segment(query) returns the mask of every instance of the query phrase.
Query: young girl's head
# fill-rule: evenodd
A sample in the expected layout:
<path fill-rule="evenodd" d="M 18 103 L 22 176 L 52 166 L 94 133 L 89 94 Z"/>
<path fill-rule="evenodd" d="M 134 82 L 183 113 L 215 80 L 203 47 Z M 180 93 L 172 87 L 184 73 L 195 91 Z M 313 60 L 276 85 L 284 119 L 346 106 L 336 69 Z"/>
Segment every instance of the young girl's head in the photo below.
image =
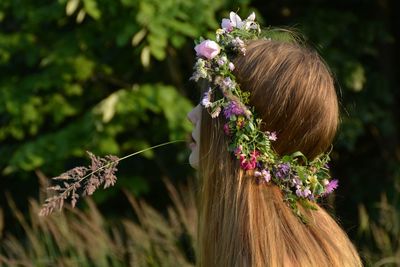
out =
<path fill-rule="evenodd" d="M 200 180 L 199 224 L 198 243 L 198 266 L 361 266 L 359 256 L 345 233 L 329 215 L 319 206 L 314 210 L 306 209 L 300 203 L 297 208 L 308 220 L 307 224 L 300 220 L 289 206 L 281 187 L 273 183 L 258 183 L 253 169 L 243 170 L 239 161 L 228 149 L 232 138 L 224 128 L 226 121 L 225 116 L 210 116 L 210 110 L 204 107 L 208 103 L 201 103 L 192 110 L 188 116 L 195 126 L 192 137 L 190 163 L 199 170 Z M 332 76 L 327 66 L 315 51 L 295 42 L 288 42 L 263 39 L 247 41 L 245 55 L 240 54 L 233 59 L 233 72 L 241 90 L 250 94 L 248 106 L 253 107 L 258 119 L 262 119 L 261 130 L 265 132 L 276 132 L 278 139 L 272 143 L 273 149 L 281 157 L 300 151 L 311 161 L 330 147 L 338 126 L 338 103 Z"/>
<path fill-rule="evenodd" d="M 273 144 L 274 149 L 281 155 L 286 155 L 300 150 L 309 160 L 326 151 L 331 144 L 336 132 L 338 124 L 338 103 L 333 80 L 330 72 L 325 63 L 316 52 L 311 49 L 303 47 L 299 44 L 266 40 L 257 40 L 249 43 L 246 47 L 246 54 L 235 58 L 235 74 L 242 90 L 250 93 L 250 106 L 254 107 L 258 117 L 263 121 L 262 130 L 276 132 L 279 137 Z M 208 111 L 199 104 L 187 115 L 195 126 L 192 136 L 195 142 L 191 144 L 192 152 L 189 159 L 192 166 L 197 167 L 201 158 L 205 159 L 208 150 L 215 148 L 213 142 L 225 140 L 226 145 L 216 149 L 227 151 L 230 137 L 223 133 L 223 126 L 225 122 L 223 117 L 216 119 L 211 118 Z M 203 145 L 202 158 L 198 156 L 199 151 L 200 135 Z M 203 116 L 203 124 L 200 123 Z"/>
<path fill-rule="evenodd" d="M 199 266 L 361 266 L 360 261 L 356 251 L 346 235 L 331 217 L 321 207 L 314 211 L 298 207 L 310 219 L 308 224 L 303 223 L 288 206 L 280 189 L 272 183 L 258 184 L 254 178 L 254 172 L 241 170 L 238 160 L 227 150 L 231 137 L 224 132 L 225 117 L 212 118 L 206 109 L 199 105 L 188 115 L 194 125 L 191 164 L 198 168 L 201 182 L 199 225 Z M 248 105 L 254 107 L 258 117 L 263 120 L 262 131 L 276 131 L 278 138 L 272 146 L 279 155 L 287 155 L 300 150 L 309 160 L 326 151 L 330 147 L 338 125 L 338 102 L 331 73 L 323 61 L 316 52 L 298 44 L 267 40 L 250 41 L 246 47 L 246 55 L 238 56 L 234 61 L 235 68 L 234 72 L 241 89 L 250 93 L 250 101 Z"/>

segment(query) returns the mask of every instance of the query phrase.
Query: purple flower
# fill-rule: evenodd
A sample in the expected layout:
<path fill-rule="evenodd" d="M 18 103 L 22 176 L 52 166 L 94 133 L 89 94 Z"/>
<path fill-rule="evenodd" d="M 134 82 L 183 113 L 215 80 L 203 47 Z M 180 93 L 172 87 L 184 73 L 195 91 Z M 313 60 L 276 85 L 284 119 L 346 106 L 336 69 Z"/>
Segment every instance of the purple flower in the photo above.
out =
<path fill-rule="evenodd" d="M 230 79 L 232 78 L 228 77 L 224 79 L 223 78 L 221 86 L 224 88 L 230 89 L 230 88 L 234 87 L 234 82 Z"/>
<path fill-rule="evenodd" d="M 275 174 L 277 178 L 283 179 L 288 176 L 288 175 L 290 172 L 290 164 L 288 163 L 278 164 L 278 169 Z"/>
<path fill-rule="evenodd" d="M 229 19 L 222 19 L 221 27 L 227 32 L 231 32 L 233 30 L 233 26 L 231 20 Z"/>
<path fill-rule="evenodd" d="M 299 197 L 302 197 L 302 191 L 299 187 L 296 191 L 296 195 Z"/>
<path fill-rule="evenodd" d="M 211 106 L 211 104 L 210 99 L 212 91 L 210 87 L 209 87 L 208 91 L 204 93 L 203 100 L 202 98 L 201 104 L 206 108 L 212 107 Z"/>
<path fill-rule="evenodd" d="M 312 193 L 310 189 L 308 188 L 310 187 L 307 187 L 303 190 L 302 191 L 299 187 L 296 191 L 296 195 L 299 197 L 304 197 L 304 198 L 312 196 Z"/>
<path fill-rule="evenodd" d="M 228 105 L 224 108 L 224 114 L 227 119 L 229 119 L 231 116 L 236 115 L 244 114 L 244 111 L 237 102 L 233 101 L 230 101 Z"/>
<path fill-rule="evenodd" d="M 307 186 L 303 191 L 303 196 L 306 197 L 312 194 L 309 188 Z"/>
<path fill-rule="evenodd" d="M 269 182 L 271 179 L 271 175 L 269 171 L 270 170 L 264 169 L 260 172 L 261 171 L 255 171 L 255 173 L 254 173 L 256 177 L 261 177 L 266 181 L 264 182 Z"/>
<path fill-rule="evenodd" d="M 295 186 L 298 190 L 302 185 L 302 181 L 300 180 L 298 176 L 296 176 L 291 180 L 291 184 L 293 184 L 290 186 Z"/>
<path fill-rule="evenodd" d="M 231 62 L 228 64 L 230 70 L 233 71 L 235 68 L 234 64 Z"/>
<path fill-rule="evenodd" d="M 338 186 L 338 180 L 336 179 L 332 180 L 331 180 L 327 185 L 325 189 L 325 194 L 329 194 L 333 192 Z"/>

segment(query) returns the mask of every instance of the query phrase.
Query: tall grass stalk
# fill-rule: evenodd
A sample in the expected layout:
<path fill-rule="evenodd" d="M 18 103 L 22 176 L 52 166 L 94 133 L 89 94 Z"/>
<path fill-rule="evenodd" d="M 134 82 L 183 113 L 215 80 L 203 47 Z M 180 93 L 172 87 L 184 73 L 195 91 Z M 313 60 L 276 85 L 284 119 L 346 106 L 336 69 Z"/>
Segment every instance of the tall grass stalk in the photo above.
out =
<path fill-rule="evenodd" d="M 0 266 L 56 267 L 121 267 L 129 266 L 140 267 L 156 267 L 160 266 L 187 267 L 194 266 L 193 246 L 196 230 L 196 209 L 194 192 L 191 186 L 176 188 L 170 182 L 165 181 L 166 186 L 173 204 L 167 208 L 166 216 L 156 210 L 144 201 L 137 200 L 131 193 L 125 192 L 127 198 L 137 219 L 120 219 L 110 222 L 103 216 L 96 205 L 90 198 L 86 198 L 87 208 L 83 211 L 66 205 L 66 212 L 55 213 L 51 216 L 43 217 L 38 216 L 40 205 L 37 200 L 29 200 L 29 215 L 25 217 L 16 206 L 12 198 L 8 196 L 8 201 L 16 219 L 16 223 L 23 229 L 23 238 L 8 234 L 1 236 L 0 250 Z M 2 225 L 2 212 L 0 212 L 0 234 Z"/>
<path fill-rule="evenodd" d="M 363 205 L 359 205 L 359 216 L 360 220 L 359 227 L 359 238 L 364 241 L 361 247 L 361 254 L 365 261 L 367 266 L 378 267 L 396 267 L 400 266 L 400 210 L 398 205 L 396 205 L 396 199 L 391 203 L 388 201 L 387 196 L 383 194 L 380 201 L 376 206 L 376 210 L 378 214 L 378 220 L 372 220 L 368 214 L 366 207 Z"/>

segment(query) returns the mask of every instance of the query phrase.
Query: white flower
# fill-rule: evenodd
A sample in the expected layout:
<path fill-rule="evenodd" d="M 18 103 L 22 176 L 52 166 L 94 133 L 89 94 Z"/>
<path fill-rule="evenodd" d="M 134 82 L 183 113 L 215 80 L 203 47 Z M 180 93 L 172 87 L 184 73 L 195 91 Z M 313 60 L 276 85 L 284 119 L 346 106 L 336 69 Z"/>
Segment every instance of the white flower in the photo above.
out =
<path fill-rule="evenodd" d="M 202 98 L 201 104 L 206 108 L 208 108 L 212 106 L 212 104 L 210 100 L 212 91 L 210 87 L 209 87 L 208 91 L 204 93 L 203 100 Z"/>
<path fill-rule="evenodd" d="M 214 118 L 218 117 L 221 111 L 221 107 L 219 106 L 215 108 L 211 114 L 211 117 Z"/>
<path fill-rule="evenodd" d="M 246 20 L 247 21 L 254 21 L 256 17 L 254 12 L 252 12 L 248 17 Z"/>
<path fill-rule="evenodd" d="M 230 12 L 230 22 L 233 28 L 234 27 L 241 29 L 242 28 L 244 24 L 241 18 L 234 12 Z"/>
<path fill-rule="evenodd" d="M 251 13 L 246 20 L 242 21 L 242 19 L 234 12 L 230 12 L 230 20 L 226 19 L 223 19 L 221 24 L 222 28 L 228 31 L 228 32 L 232 31 L 233 27 L 241 29 L 247 29 L 245 30 L 252 29 L 257 29 L 257 26 L 254 21 L 256 16 L 254 12 Z"/>
<path fill-rule="evenodd" d="M 258 29 L 258 25 L 254 22 L 255 18 L 256 17 L 254 12 L 252 12 L 245 21 L 245 23 L 244 27 L 246 30 L 253 29 Z"/>

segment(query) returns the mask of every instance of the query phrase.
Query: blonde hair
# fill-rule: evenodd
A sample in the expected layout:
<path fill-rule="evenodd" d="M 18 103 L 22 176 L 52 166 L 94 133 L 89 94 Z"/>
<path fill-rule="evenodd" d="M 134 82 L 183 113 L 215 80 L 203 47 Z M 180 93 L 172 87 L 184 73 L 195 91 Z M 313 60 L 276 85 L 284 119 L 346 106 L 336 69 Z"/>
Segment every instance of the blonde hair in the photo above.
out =
<path fill-rule="evenodd" d="M 278 187 L 274 185 L 258 185 L 251 173 L 241 170 L 237 160 L 227 150 L 229 140 L 222 131 L 223 118 L 211 119 L 207 111 L 203 110 L 201 125 L 200 158 L 199 166 L 201 187 L 199 208 L 198 265 L 203 267 L 288 266 L 330 266 L 345 267 L 362 266 L 360 259 L 353 245 L 345 233 L 323 208 L 313 211 L 299 207 L 309 220 L 308 224 L 304 225 L 287 205 Z M 277 131 L 278 139 L 274 144 L 274 149 L 282 155 L 301 150 L 310 160 L 325 151 L 329 147 L 336 132 L 338 121 L 338 104 L 332 77 L 326 65 L 316 52 L 296 44 L 275 41 L 259 40 L 250 42 L 245 56 L 239 56 L 235 61 L 235 74 L 242 89 L 250 92 L 251 96 L 250 105 L 255 107 L 256 113 L 264 122 L 264 130 Z"/>

